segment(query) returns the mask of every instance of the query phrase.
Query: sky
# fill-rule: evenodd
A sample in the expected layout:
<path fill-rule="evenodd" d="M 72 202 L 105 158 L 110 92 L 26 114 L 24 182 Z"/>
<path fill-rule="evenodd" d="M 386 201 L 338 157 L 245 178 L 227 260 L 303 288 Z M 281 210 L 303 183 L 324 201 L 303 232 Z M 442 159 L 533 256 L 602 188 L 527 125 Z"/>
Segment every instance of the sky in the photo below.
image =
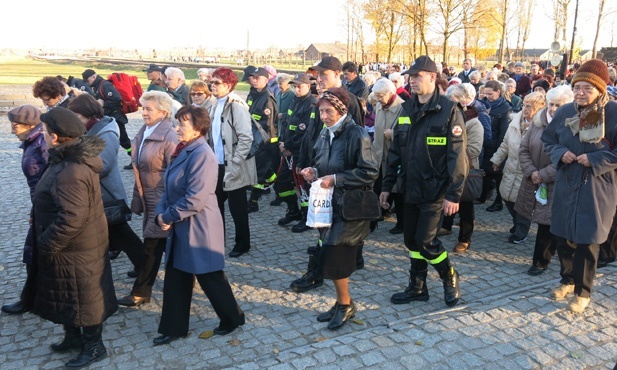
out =
<path fill-rule="evenodd" d="M 46 0 L 12 0 L 6 4 L 3 18 L 0 24 L 0 48 L 11 48 L 86 49 L 91 48 L 148 49 L 152 48 L 167 49 L 182 47 L 204 47 L 214 50 L 234 50 L 245 49 L 248 43 L 250 49 L 283 48 L 306 48 L 312 43 L 347 42 L 345 22 L 344 0 L 263 0 L 256 2 L 245 0 L 212 1 L 180 0 L 155 8 L 153 1 L 135 0 L 107 0 L 103 1 L 79 0 L 50 1 Z M 537 1 L 530 39 L 525 48 L 548 48 L 552 42 L 553 22 L 546 16 L 552 12 L 541 7 L 550 7 L 551 0 Z M 578 33 L 583 39 L 582 49 L 591 48 L 595 32 L 597 0 L 580 0 L 579 10 Z M 617 47 L 617 26 L 617 19 L 612 15 L 606 18 L 598 46 L 610 46 L 612 36 Z M 568 38 L 572 33 L 572 26 L 575 0 L 571 1 L 568 31 Z M 606 0 L 609 7 L 617 8 L 615 0 Z M 114 16 L 111 12 L 116 12 L 122 16 Z"/>

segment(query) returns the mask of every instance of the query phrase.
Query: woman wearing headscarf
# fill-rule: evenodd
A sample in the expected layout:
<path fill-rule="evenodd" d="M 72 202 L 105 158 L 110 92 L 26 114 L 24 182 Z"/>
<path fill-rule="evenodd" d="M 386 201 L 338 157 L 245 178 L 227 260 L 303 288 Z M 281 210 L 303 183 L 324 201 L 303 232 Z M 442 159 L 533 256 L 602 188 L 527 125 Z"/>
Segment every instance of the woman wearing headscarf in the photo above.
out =
<path fill-rule="evenodd" d="M 178 142 L 177 135 L 173 128 L 171 117 L 173 110 L 172 98 L 166 92 L 150 91 L 143 94 L 140 99 L 144 124 L 134 137 L 131 143 L 131 154 L 135 177 L 135 182 L 131 207 L 132 212 L 139 215 L 143 215 L 143 240 L 145 257 L 138 275 L 134 283 L 130 294 L 117 300 L 119 304 L 125 306 L 138 306 L 149 302 L 165 248 L 168 232 L 161 230 L 159 226 L 155 224 L 155 210 L 164 190 L 163 176 L 170 162 L 171 157 Z"/>
<path fill-rule="evenodd" d="M 170 232 L 167 240 L 162 315 L 158 330 L 161 335 L 153 340 L 154 345 L 164 345 L 187 335 L 189 326 L 190 308 L 195 277 L 210 301 L 221 323 L 214 330 L 214 334 L 221 335 L 227 334 L 245 323 L 245 317 L 235 300 L 231 287 L 223 271 L 224 267 L 225 240 L 223 222 L 219 209 L 216 194 L 218 163 L 212 150 L 208 145 L 204 137 L 209 132 L 210 120 L 208 111 L 201 107 L 185 106 L 178 111 L 176 118 L 179 123 L 176 130 L 180 142 L 171 157 L 171 161 L 163 179 L 165 190 L 156 209 L 156 222 L 163 231 Z"/>
<path fill-rule="evenodd" d="M 503 169 L 503 176 L 499 188 L 500 193 L 512 218 L 513 226 L 510 230 L 511 234 L 508 239 L 509 243 L 518 244 L 523 243 L 527 238 L 531 222 L 529 219 L 517 213 L 514 209 L 523 175 L 519 163 L 519 151 L 521 139 L 529 127 L 534 116 L 538 110 L 544 107 L 545 103 L 545 99 L 543 94 L 537 92 L 533 92 L 524 97 L 522 111 L 513 115 L 512 120 L 501 144 L 490 160 L 493 165 L 493 171 L 497 171 L 505 161 Z"/>
<path fill-rule="evenodd" d="M 35 242 L 34 255 L 34 279 L 31 299 L 32 312 L 45 319 L 64 326 L 65 336 L 63 342 L 50 346 L 54 352 L 64 352 L 74 349 L 82 350 L 78 356 L 66 363 L 66 368 L 80 368 L 105 357 L 107 352 L 102 340 L 102 323 L 117 310 L 117 306 L 108 254 L 108 234 L 98 176 L 104 166 L 99 155 L 104 147 L 104 142 L 96 136 L 84 136 L 84 125 L 74 113 L 62 107 L 57 107 L 41 116 L 45 138 L 49 148 L 49 164 L 39 181 L 33 195 L 33 215 Z"/>
<path fill-rule="evenodd" d="M 570 86 L 560 86 L 549 90 L 546 95 L 547 107 L 535 114 L 526 134 L 522 137 L 519 152 L 519 162 L 523 176 L 514 209 L 517 214 L 538 224 L 538 228 L 533 255 L 532 266 L 528 269 L 528 274 L 534 276 L 545 272 L 556 249 L 556 240 L 550 232 L 551 218 L 551 208 L 553 201 L 553 192 L 556 169 L 544 148 L 541 137 L 545 129 L 552 120 L 557 108 L 572 101 L 573 95 Z"/>
<path fill-rule="evenodd" d="M 321 119 L 325 126 L 312 150 L 312 166 L 302 169 L 301 173 L 307 182 L 312 182 L 318 179 L 322 179 L 321 188 L 334 188 L 332 199 L 334 207 L 331 227 L 319 229 L 320 235 L 320 245 L 318 253 L 319 267 L 322 277 L 333 280 L 336 293 L 336 302 L 331 309 L 316 318 L 321 322 L 328 322 L 328 329 L 337 330 L 356 314 L 356 308 L 349 294 L 348 278 L 355 271 L 357 249 L 369 233 L 369 221 L 360 220 L 347 221 L 342 218 L 341 209 L 335 205 L 340 204 L 344 190 L 372 187 L 378 175 L 379 169 L 367 132 L 355 123 L 347 113 L 348 93 L 344 88 L 331 88 L 321 94 L 317 103 Z"/>
<path fill-rule="evenodd" d="M 610 81 L 608 69 L 605 63 L 597 58 L 586 62 L 580 67 L 572 79 L 574 102 L 563 106 L 556 111 L 552 121 L 542 135 L 542 140 L 549 155 L 557 170 L 553 197 L 560 200 L 552 204 L 552 219 L 550 232 L 558 238 L 557 249 L 561 265 L 561 285 L 550 294 L 555 299 L 562 299 L 573 293 L 573 297 L 568 306 L 572 312 L 583 312 L 590 303 L 590 297 L 596 272 L 599 244 L 606 241 L 615 213 L 615 205 L 617 201 L 617 176 L 615 170 L 617 166 L 617 103 L 608 99 L 607 92 L 607 85 Z"/>
<path fill-rule="evenodd" d="M 44 138 L 43 131 L 43 126 L 40 119 L 41 110 L 31 105 L 24 105 L 10 110 L 7 115 L 11 125 L 11 131 L 21 142 L 20 148 L 22 148 L 22 170 L 26 178 L 29 188 L 31 201 L 36 186 L 46 166 L 48 158 L 47 145 Z M 30 225 L 27 234 L 23 252 L 23 261 L 26 266 L 27 275 L 30 276 L 32 270 L 33 256 L 32 258 L 34 239 L 32 225 Z M 27 311 L 24 302 L 27 292 L 25 287 L 18 301 L 10 304 L 6 304 L 2 306 L 2 312 L 9 314 L 20 314 Z"/>

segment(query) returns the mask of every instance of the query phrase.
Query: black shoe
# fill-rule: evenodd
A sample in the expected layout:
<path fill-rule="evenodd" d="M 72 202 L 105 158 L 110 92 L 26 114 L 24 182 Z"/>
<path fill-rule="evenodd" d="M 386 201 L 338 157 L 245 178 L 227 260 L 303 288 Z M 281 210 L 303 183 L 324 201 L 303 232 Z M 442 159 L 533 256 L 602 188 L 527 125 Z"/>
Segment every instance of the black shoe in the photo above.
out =
<path fill-rule="evenodd" d="M 294 233 L 301 233 L 310 230 L 311 228 L 307 226 L 305 221 L 306 220 L 302 219 L 296 225 L 292 226 L 291 231 Z"/>
<path fill-rule="evenodd" d="M 132 170 L 133 168 L 132 164 L 129 164 L 125 166 L 122 168 L 125 170 Z"/>
<path fill-rule="evenodd" d="M 242 255 L 246 253 L 248 253 L 249 250 L 240 250 L 235 248 L 229 253 L 229 257 L 234 258 L 240 257 Z"/>
<path fill-rule="evenodd" d="M 77 349 L 82 349 L 83 345 L 83 341 L 81 332 L 81 328 L 73 327 L 69 328 L 65 327 L 65 335 L 63 341 L 59 343 L 53 344 L 49 347 L 55 352 L 60 353 L 66 352 L 70 350 Z"/>
<path fill-rule="evenodd" d="M 9 314 L 21 314 L 27 312 L 21 300 L 20 300 L 16 302 L 15 303 L 3 305 L 1 308 L 2 312 Z"/>
<path fill-rule="evenodd" d="M 232 329 L 221 329 L 220 326 L 219 326 L 212 330 L 215 335 L 225 335 L 229 334 L 234 331 L 237 327 L 236 327 Z"/>
<path fill-rule="evenodd" d="M 132 270 L 127 272 L 127 276 L 131 278 L 135 278 L 139 276 L 139 272 L 134 269 Z"/>
<path fill-rule="evenodd" d="M 182 338 L 184 338 L 188 335 L 186 334 L 179 336 L 172 336 L 162 335 L 158 337 L 153 340 L 153 344 L 154 346 L 165 345 L 170 343 L 176 340 Z"/>
<path fill-rule="evenodd" d="M 426 285 L 427 270 L 419 271 L 419 272 L 412 269 L 410 271 L 409 285 L 402 293 L 396 293 L 391 296 L 391 302 L 394 304 L 402 304 L 409 303 L 413 301 L 429 301 L 429 294 Z"/>
<path fill-rule="evenodd" d="M 516 238 L 514 235 L 512 235 L 508 238 L 508 242 L 515 244 L 520 244 L 526 241 L 527 240 L 527 236 L 521 239 Z"/>
<path fill-rule="evenodd" d="M 84 344 L 81 352 L 76 358 L 69 361 L 64 365 L 68 368 L 81 368 L 86 366 L 90 364 L 101 360 L 107 356 L 107 351 L 99 335 L 99 340 L 92 342 L 88 341 L 84 335 Z"/>
<path fill-rule="evenodd" d="M 323 286 L 323 278 L 319 279 L 315 278 L 313 271 L 309 271 L 300 278 L 295 280 L 290 284 L 290 287 L 294 292 L 299 293 L 305 292 Z"/>
<path fill-rule="evenodd" d="M 509 233 L 512 234 L 516 231 L 516 226 L 514 226 L 509 229 Z"/>
<path fill-rule="evenodd" d="M 486 198 L 478 198 L 473 201 L 474 204 L 484 204 L 486 202 Z"/>
<path fill-rule="evenodd" d="M 460 298 L 459 276 L 457 271 L 452 267 L 448 268 L 450 269 L 438 272 L 443 282 L 444 290 L 444 299 L 447 306 L 451 307 L 457 304 Z"/>
<path fill-rule="evenodd" d="M 352 300 L 349 305 L 344 305 L 338 304 L 335 310 L 335 312 L 327 327 L 331 330 L 336 330 L 343 326 L 349 319 L 354 317 L 356 313 L 356 309 Z"/>
<path fill-rule="evenodd" d="M 396 226 L 389 230 L 390 235 L 391 234 L 399 234 L 403 233 L 403 229 L 398 226 Z"/>
<path fill-rule="evenodd" d="M 527 273 L 528 275 L 535 276 L 543 274 L 546 270 L 548 268 L 544 267 L 544 268 L 534 265 L 532 265 L 529 269 Z"/>
<path fill-rule="evenodd" d="M 298 209 L 291 211 L 287 211 L 286 215 L 278 220 L 278 225 L 283 226 L 284 226 L 294 221 L 298 221 L 302 220 L 302 215 L 299 209 Z"/>
<path fill-rule="evenodd" d="M 317 321 L 320 322 L 327 322 L 331 321 L 338 307 L 338 302 L 336 302 L 334 306 L 326 312 L 323 313 L 317 316 Z"/>
<path fill-rule="evenodd" d="M 260 211 L 259 210 L 259 206 L 257 201 L 250 201 L 248 205 L 248 213 L 252 213 Z"/>
<path fill-rule="evenodd" d="M 445 236 L 450 235 L 452 234 L 452 230 L 449 230 L 444 228 L 440 228 L 437 232 L 436 235 L 439 236 Z"/>
<path fill-rule="evenodd" d="M 151 298 L 149 297 L 140 297 L 132 295 L 128 295 L 126 296 L 121 298 L 117 300 L 118 304 L 124 306 L 130 307 L 134 307 L 149 303 Z"/>
<path fill-rule="evenodd" d="M 283 199 L 277 196 L 275 199 L 270 202 L 270 206 L 279 206 L 283 203 Z"/>
<path fill-rule="evenodd" d="M 486 211 L 488 212 L 492 212 L 501 211 L 503 208 L 503 204 L 501 204 L 493 203 L 491 206 L 487 207 Z"/>
<path fill-rule="evenodd" d="M 110 260 L 115 260 L 122 252 L 121 250 L 110 250 L 109 249 L 108 254 Z"/>

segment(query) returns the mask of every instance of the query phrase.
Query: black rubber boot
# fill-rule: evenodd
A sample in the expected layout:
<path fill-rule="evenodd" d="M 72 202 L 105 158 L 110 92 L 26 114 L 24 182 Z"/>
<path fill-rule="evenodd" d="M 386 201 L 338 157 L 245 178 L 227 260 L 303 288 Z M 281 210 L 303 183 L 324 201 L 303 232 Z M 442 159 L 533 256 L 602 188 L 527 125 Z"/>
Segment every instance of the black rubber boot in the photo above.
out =
<path fill-rule="evenodd" d="M 59 343 L 51 345 L 51 349 L 55 352 L 62 353 L 74 349 L 82 349 L 83 344 L 82 337 L 81 328 L 64 325 L 65 335 L 63 341 Z"/>
<path fill-rule="evenodd" d="M 288 209 L 286 215 L 278 220 L 278 225 L 284 226 L 294 221 L 298 221 L 302 219 L 302 215 L 298 206 L 297 201 L 297 196 L 288 197 L 283 200 L 288 204 Z M 286 199 L 290 197 L 292 199 Z"/>
<path fill-rule="evenodd" d="M 323 285 L 323 278 L 319 272 L 318 260 L 321 247 L 318 246 L 314 247 L 309 247 L 307 251 L 309 255 L 309 259 L 307 271 L 301 278 L 295 280 L 290 284 L 290 288 L 294 291 L 298 293 L 305 292 L 309 290 L 317 288 Z"/>
<path fill-rule="evenodd" d="M 300 211 L 302 217 L 298 223 L 291 228 L 292 233 L 302 233 L 302 232 L 310 230 L 311 228 L 306 225 L 306 224 L 308 209 L 307 207 L 302 207 L 301 206 Z"/>
<path fill-rule="evenodd" d="M 427 269 L 417 271 L 412 268 L 410 272 L 409 286 L 402 292 L 393 294 L 390 301 L 394 304 L 403 304 L 408 303 L 414 301 L 429 301 L 429 294 L 426 285 Z"/>
<path fill-rule="evenodd" d="M 258 202 L 261 196 L 263 190 L 253 187 L 251 190 L 248 205 L 248 213 L 256 212 L 259 211 L 259 206 Z"/>
<path fill-rule="evenodd" d="M 83 328 L 83 347 L 81 352 L 75 359 L 71 360 L 64 365 L 68 368 L 81 368 L 98 361 L 106 357 L 107 352 L 102 340 L 102 324 Z"/>
<path fill-rule="evenodd" d="M 435 266 L 443 283 L 444 289 L 444 299 L 447 306 L 451 307 L 457 304 L 460 298 L 459 276 L 457 271 L 447 263 L 447 267 L 442 265 L 447 260 Z"/>

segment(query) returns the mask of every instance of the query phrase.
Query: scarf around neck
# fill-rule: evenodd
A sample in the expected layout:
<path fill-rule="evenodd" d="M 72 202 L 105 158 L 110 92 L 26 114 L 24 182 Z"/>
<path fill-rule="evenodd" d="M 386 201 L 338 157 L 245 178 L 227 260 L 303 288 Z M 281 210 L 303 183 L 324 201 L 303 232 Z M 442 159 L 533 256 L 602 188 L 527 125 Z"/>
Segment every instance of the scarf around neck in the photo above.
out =
<path fill-rule="evenodd" d="M 574 105 L 578 113 L 575 117 L 565 118 L 565 125 L 569 127 L 575 136 L 578 132 L 580 142 L 594 143 L 598 143 L 605 137 L 605 112 L 604 108 L 610 99 L 607 94 L 602 94 L 591 104 L 584 107 L 579 107 L 575 102 Z"/>

